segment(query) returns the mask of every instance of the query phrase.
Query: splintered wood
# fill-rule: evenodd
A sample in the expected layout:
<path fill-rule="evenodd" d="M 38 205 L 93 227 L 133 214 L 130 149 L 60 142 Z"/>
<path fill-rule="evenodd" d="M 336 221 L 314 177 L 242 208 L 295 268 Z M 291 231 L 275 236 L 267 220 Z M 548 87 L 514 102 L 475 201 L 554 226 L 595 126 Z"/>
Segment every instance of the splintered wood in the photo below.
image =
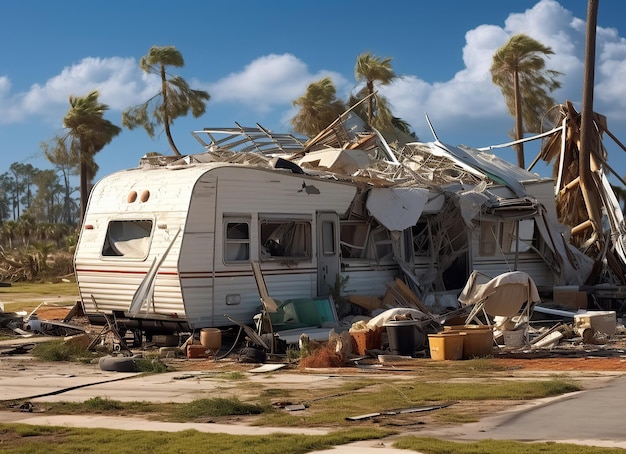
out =
<path fill-rule="evenodd" d="M 386 286 L 387 291 L 383 299 L 383 306 L 388 308 L 393 307 L 401 307 L 417 309 L 424 313 L 424 314 L 431 315 L 429 310 L 405 283 L 401 279 L 397 279 L 392 283 L 387 283 Z"/>

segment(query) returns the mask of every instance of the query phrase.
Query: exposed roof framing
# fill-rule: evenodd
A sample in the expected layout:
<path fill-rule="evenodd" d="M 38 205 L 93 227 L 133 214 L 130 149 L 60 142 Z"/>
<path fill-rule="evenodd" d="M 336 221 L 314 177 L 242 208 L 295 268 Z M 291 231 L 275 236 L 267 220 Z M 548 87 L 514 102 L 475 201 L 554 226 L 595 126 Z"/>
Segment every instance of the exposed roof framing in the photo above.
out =
<path fill-rule="evenodd" d="M 192 132 L 192 135 L 202 144 L 206 151 L 211 152 L 226 150 L 234 152 L 246 152 L 259 153 L 269 156 L 291 154 L 302 151 L 304 147 L 304 141 L 291 134 L 279 133 L 274 133 L 264 128 L 257 123 L 257 127 L 243 127 L 236 122 L 237 128 L 205 128 L 202 130 Z"/>

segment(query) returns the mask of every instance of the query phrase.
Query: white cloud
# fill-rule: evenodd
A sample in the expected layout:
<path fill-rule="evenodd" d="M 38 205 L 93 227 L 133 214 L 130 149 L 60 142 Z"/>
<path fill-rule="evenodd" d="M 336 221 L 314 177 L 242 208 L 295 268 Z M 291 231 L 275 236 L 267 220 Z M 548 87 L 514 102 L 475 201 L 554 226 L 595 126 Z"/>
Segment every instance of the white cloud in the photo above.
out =
<path fill-rule="evenodd" d="M 310 73 L 306 64 L 291 54 L 271 54 L 256 59 L 245 67 L 241 72 L 233 73 L 209 86 L 209 92 L 211 96 L 211 102 L 218 103 L 234 102 L 243 104 L 259 112 L 266 112 L 277 106 L 290 105 L 293 100 L 304 94 L 307 85 L 324 77 L 330 77 L 339 91 L 340 87 L 346 83 L 344 78 L 337 73 L 329 71 L 320 71 L 314 74 Z"/>
<path fill-rule="evenodd" d="M 9 123 L 22 120 L 28 116 L 41 116 L 57 122 L 69 106 L 69 96 L 84 96 L 94 89 L 100 92 L 99 100 L 108 105 L 113 110 L 121 110 L 135 104 L 143 102 L 159 90 L 157 77 L 143 74 L 134 59 L 117 57 L 109 58 L 96 58 L 88 57 L 73 65 L 64 68 L 61 73 L 42 84 L 33 84 L 27 92 L 10 95 L 10 84 L 7 78 L 0 79 L 0 97 L 3 106 L 0 110 L 0 122 Z"/>
<path fill-rule="evenodd" d="M 463 55 L 465 67 L 457 72 L 451 80 L 428 83 L 415 76 L 407 76 L 388 87 L 381 87 L 380 92 L 386 96 L 394 107 L 394 112 L 415 127 L 419 135 L 423 135 L 424 112 L 428 113 L 432 121 L 441 129 L 456 131 L 461 128 L 482 123 L 483 128 L 504 125 L 503 131 L 512 127 L 500 90 L 492 82 L 489 70 L 494 52 L 514 34 L 523 33 L 552 48 L 555 53 L 546 59 L 546 67 L 563 73 L 558 79 L 563 87 L 551 94 L 560 103 L 569 100 L 579 105 L 582 95 L 582 82 L 585 42 L 585 22 L 573 16 L 571 12 L 554 0 L 543 0 L 524 12 L 512 14 L 506 19 L 504 26 L 482 25 L 467 32 Z M 597 28 L 597 59 L 595 99 L 594 110 L 621 119 L 626 116 L 626 86 L 623 82 L 626 78 L 626 40 L 619 37 L 614 29 Z"/>

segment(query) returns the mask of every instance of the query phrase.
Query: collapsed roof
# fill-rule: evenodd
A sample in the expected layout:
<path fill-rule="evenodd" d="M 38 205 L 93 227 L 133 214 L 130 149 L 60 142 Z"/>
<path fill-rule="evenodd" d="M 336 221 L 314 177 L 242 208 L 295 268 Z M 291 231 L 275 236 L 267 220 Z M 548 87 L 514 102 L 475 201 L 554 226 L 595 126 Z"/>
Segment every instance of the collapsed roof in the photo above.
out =
<path fill-rule="evenodd" d="M 390 230 L 400 230 L 415 222 L 428 202 L 441 195 L 445 201 L 437 206 L 442 213 L 452 205 L 459 211 L 449 214 L 448 224 L 455 223 L 459 212 L 467 228 L 472 228 L 472 221 L 478 214 L 514 220 L 533 218 L 541 235 L 548 246 L 542 254 L 556 276 L 555 283 L 559 285 L 599 283 L 626 284 L 626 240 L 622 211 L 606 176 L 606 152 L 600 139 L 596 140 L 597 148 L 591 153 L 594 188 L 585 190 L 578 184 L 579 116 L 568 102 L 562 108 L 562 124 L 545 136 L 541 157 L 548 162 L 555 160 L 556 187 L 554 178 L 546 178 L 516 166 L 484 150 L 444 144 L 438 140 L 426 143 L 413 141 L 411 137 L 396 134 L 390 142 L 378 131 L 367 128 L 364 122 L 352 112 L 347 112 L 312 139 L 307 140 L 291 134 L 276 134 L 262 127 L 208 128 L 192 132 L 207 152 L 173 159 L 156 156 L 142 158 L 141 165 L 190 165 L 203 162 L 226 162 L 280 169 L 351 182 L 361 189 L 361 194 L 370 193 L 375 189 L 390 191 L 392 196 L 412 205 L 412 216 L 405 222 L 389 221 L 395 216 L 373 215 Z M 595 116 L 598 136 L 607 131 L 604 117 Z M 377 211 L 373 202 L 367 207 L 372 213 Z M 361 204 L 365 198 L 361 196 L 354 201 Z M 452 244 L 442 250 L 455 251 Z M 455 257 L 451 256 L 439 261 L 453 261 Z"/>

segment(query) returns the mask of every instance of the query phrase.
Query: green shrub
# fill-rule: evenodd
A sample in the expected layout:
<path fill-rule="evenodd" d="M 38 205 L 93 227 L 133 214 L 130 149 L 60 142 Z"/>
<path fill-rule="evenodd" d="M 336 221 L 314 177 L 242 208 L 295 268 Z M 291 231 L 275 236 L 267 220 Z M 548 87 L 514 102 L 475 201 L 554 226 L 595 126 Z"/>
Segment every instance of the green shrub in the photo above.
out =
<path fill-rule="evenodd" d="M 52 341 L 38 344 L 32 349 L 32 355 L 37 358 L 48 361 L 80 361 L 92 357 L 91 352 L 84 347 L 76 344 L 67 343 L 60 339 Z"/>

